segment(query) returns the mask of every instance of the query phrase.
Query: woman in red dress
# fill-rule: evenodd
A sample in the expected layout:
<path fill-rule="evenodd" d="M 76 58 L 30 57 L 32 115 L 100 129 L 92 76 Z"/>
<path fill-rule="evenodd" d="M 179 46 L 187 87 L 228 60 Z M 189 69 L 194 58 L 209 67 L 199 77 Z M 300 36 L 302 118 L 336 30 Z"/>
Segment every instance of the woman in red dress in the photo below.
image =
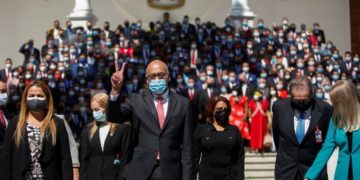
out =
<path fill-rule="evenodd" d="M 245 96 L 240 97 L 236 95 L 232 95 L 230 98 L 231 109 L 231 113 L 229 118 L 229 122 L 232 126 L 233 125 L 237 126 L 244 140 L 250 140 L 250 136 L 249 127 L 247 120 L 248 114 L 247 115 L 248 109 L 248 98 Z"/>
<path fill-rule="evenodd" d="M 267 117 L 266 113 L 268 109 L 269 105 L 267 100 L 265 99 L 267 98 L 262 98 L 262 96 L 261 92 L 257 91 L 254 95 L 254 99 L 250 100 L 249 104 L 250 114 L 251 123 L 250 124 L 250 134 L 251 138 L 250 143 L 250 148 L 256 152 L 263 149 L 263 141 L 264 137 L 267 132 Z"/>

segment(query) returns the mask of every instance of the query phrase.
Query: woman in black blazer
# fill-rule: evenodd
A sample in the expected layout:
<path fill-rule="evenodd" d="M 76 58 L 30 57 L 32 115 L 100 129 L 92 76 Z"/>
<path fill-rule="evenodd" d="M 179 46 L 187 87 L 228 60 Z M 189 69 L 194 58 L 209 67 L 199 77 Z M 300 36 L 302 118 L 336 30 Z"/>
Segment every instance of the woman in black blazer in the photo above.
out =
<path fill-rule="evenodd" d="M 85 127 L 81 134 L 80 145 L 80 180 L 118 180 L 123 179 L 122 171 L 127 159 L 130 139 L 130 126 L 123 124 L 116 124 L 108 122 L 104 113 L 108 102 L 108 95 L 104 93 L 99 93 L 94 96 L 91 101 L 91 107 L 93 114 L 94 121 Z"/>
<path fill-rule="evenodd" d="M 33 81 L 26 87 L 22 97 L 21 104 L 20 115 L 10 122 L 5 137 L 0 167 L 0 180 L 7 180 L 40 179 L 63 180 L 70 180 L 73 178 L 71 157 L 67 133 L 63 121 L 54 115 L 53 100 L 50 90 L 44 82 L 40 81 Z"/>
<path fill-rule="evenodd" d="M 244 180 L 244 150 L 242 138 L 237 127 L 229 124 L 228 121 L 231 110 L 230 102 L 225 98 L 221 96 L 217 96 L 211 99 L 206 110 L 208 117 L 207 119 L 208 123 L 200 125 L 196 128 L 195 135 L 195 160 L 196 169 L 199 174 L 199 180 Z"/>

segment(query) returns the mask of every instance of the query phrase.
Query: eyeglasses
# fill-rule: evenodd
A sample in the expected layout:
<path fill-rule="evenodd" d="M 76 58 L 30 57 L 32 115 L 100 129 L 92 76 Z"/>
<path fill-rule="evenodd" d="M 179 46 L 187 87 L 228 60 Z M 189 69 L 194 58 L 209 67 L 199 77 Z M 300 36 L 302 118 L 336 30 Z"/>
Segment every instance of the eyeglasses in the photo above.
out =
<path fill-rule="evenodd" d="M 161 72 L 162 73 L 155 73 L 146 75 L 146 78 L 150 80 L 155 80 L 157 76 L 159 79 L 166 79 L 168 75 L 169 74 L 165 73 Z"/>

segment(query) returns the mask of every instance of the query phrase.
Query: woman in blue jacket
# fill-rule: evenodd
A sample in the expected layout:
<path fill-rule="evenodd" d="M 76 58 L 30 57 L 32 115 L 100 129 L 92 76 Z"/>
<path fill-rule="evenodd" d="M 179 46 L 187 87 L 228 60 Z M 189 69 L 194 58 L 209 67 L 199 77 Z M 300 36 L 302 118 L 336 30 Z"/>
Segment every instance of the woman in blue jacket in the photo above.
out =
<path fill-rule="evenodd" d="M 334 151 L 335 147 L 339 147 L 338 163 L 335 174 L 335 180 L 342 179 L 347 180 L 360 179 L 360 167 L 358 164 L 360 161 L 360 130 L 359 132 L 360 124 L 360 92 L 357 90 L 355 85 L 348 81 L 337 81 L 330 91 L 330 95 L 331 101 L 334 107 L 333 117 L 330 122 L 327 135 L 324 143 L 314 162 L 305 175 L 305 179 L 317 179 L 320 173 L 325 167 L 328 160 Z M 321 137 L 321 135 L 319 136 L 315 134 L 316 137 Z"/>

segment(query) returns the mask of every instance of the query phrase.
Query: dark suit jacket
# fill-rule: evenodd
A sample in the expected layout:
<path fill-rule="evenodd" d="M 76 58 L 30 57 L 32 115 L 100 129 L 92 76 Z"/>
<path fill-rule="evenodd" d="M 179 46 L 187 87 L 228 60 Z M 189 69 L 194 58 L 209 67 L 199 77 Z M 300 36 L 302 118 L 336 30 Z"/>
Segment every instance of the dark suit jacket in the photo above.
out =
<path fill-rule="evenodd" d="M 5 69 L 1 69 L 0 72 L 0 80 L 6 82 L 7 82 L 6 71 Z M 11 73 L 13 72 L 8 72 Z"/>
<path fill-rule="evenodd" d="M 208 123 L 197 126 L 195 133 L 195 155 L 196 169 L 199 173 L 199 180 L 221 179 L 236 180 L 244 180 L 244 158 L 245 156 L 243 142 L 242 138 L 238 129 L 236 126 L 228 125 L 225 126 L 225 130 L 222 132 L 218 132 L 212 124 L 206 124 Z"/>
<path fill-rule="evenodd" d="M 199 94 L 197 100 L 197 110 L 198 114 L 201 114 L 202 116 L 201 122 L 205 122 L 205 114 L 206 108 L 208 104 L 211 97 L 209 97 L 207 88 L 202 90 L 200 90 L 198 94 Z M 220 90 L 216 88 L 213 88 L 213 97 L 214 97 L 220 94 Z"/>
<path fill-rule="evenodd" d="M 6 129 L 2 123 L 0 121 L 0 164 L 1 162 L 1 157 L 3 145 L 4 140 L 5 136 Z"/>
<path fill-rule="evenodd" d="M 80 149 L 80 180 L 106 180 L 123 179 L 122 171 L 126 161 L 129 149 L 130 137 L 130 126 L 121 124 L 118 124 L 112 135 L 109 131 L 104 144 L 104 150 L 101 149 L 100 139 L 99 134 L 99 130 L 96 131 L 91 140 L 90 139 L 90 133 L 91 125 L 86 126 L 83 130 L 81 134 Z M 120 160 L 119 164 L 114 163 L 115 160 Z"/>
<path fill-rule="evenodd" d="M 56 136 L 56 143 L 54 147 L 52 144 L 50 135 L 45 135 L 43 139 L 42 146 L 42 152 L 39 160 L 41 165 L 42 171 L 46 179 L 57 180 L 69 180 L 73 179 L 73 174 L 71 157 L 68 138 L 64 123 L 59 117 L 53 116 L 56 126 L 57 131 Z M 26 132 L 23 139 L 18 148 L 13 140 L 13 135 L 14 135 L 18 119 L 16 116 L 10 123 L 6 132 L 4 144 L 3 143 L 2 159 L 0 167 L 1 180 L 22 180 L 29 167 L 31 163 L 31 157 L 29 148 L 29 144 Z"/>
<path fill-rule="evenodd" d="M 0 121 L 0 163 L 1 161 L 1 156 L 3 145 L 4 140 L 7 127 L 6 129 L 3 124 Z M 5 107 L 1 107 L 2 110 L 7 121 L 8 121 L 8 126 L 10 122 L 14 115 L 10 113 L 9 109 Z"/>
<path fill-rule="evenodd" d="M 166 118 L 162 129 L 160 128 L 153 96 L 151 92 L 148 90 L 140 94 L 134 93 L 130 95 L 126 102 L 121 103 L 119 98 L 115 101 L 109 101 L 108 111 L 107 115 L 109 121 L 122 123 L 128 116 L 131 120 L 134 132 L 134 137 L 132 141 L 134 147 L 133 154 L 129 162 L 125 167 L 124 176 L 131 180 L 144 180 L 149 177 L 154 165 L 158 152 L 160 153 L 160 165 L 163 179 L 184 180 L 190 180 L 194 179 L 194 157 L 193 126 L 190 103 L 187 99 L 171 91 L 169 97 L 168 108 Z"/>
<path fill-rule="evenodd" d="M 26 65 L 29 61 L 30 56 L 31 54 L 31 50 L 28 48 L 24 48 L 28 45 L 27 44 L 23 44 L 20 48 L 19 52 L 23 54 L 24 56 L 24 60 L 23 65 Z M 37 64 L 40 64 L 40 51 L 36 48 L 34 46 L 33 56 L 35 57 Z"/>
<path fill-rule="evenodd" d="M 311 118 L 309 127 L 301 144 L 298 143 L 294 128 L 294 111 L 291 106 L 290 99 L 283 99 L 275 102 L 273 106 L 273 134 L 275 145 L 277 150 L 277 154 L 275 168 L 275 179 L 280 180 L 287 180 L 304 179 L 304 175 L 315 159 L 317 154 L 321 148 L 322 144 L 315 141 L 315 131 L 317 128 L 322 131 L 322 139 L 324 142 L 333 109 L 328 103 L 318 100 L 314 100 L 311 111 Z M 326 171 L 324 171 L 322 177 L 326 179 Z"/>
<path fill-rule="evenodd" d="M 191 104 L 192 109 L 193 121 L 196 122 L 198 121 L 198 110 L 197 112 L 198 99 L 199 93 L 200 91 L 194 88 L 193 90 L 194 90 L 193 98 L 190 100 L 190 93 L 188 88 L 182 90 L 181 95 L 182 95 L 188 99 L 189 99 Z"/>

